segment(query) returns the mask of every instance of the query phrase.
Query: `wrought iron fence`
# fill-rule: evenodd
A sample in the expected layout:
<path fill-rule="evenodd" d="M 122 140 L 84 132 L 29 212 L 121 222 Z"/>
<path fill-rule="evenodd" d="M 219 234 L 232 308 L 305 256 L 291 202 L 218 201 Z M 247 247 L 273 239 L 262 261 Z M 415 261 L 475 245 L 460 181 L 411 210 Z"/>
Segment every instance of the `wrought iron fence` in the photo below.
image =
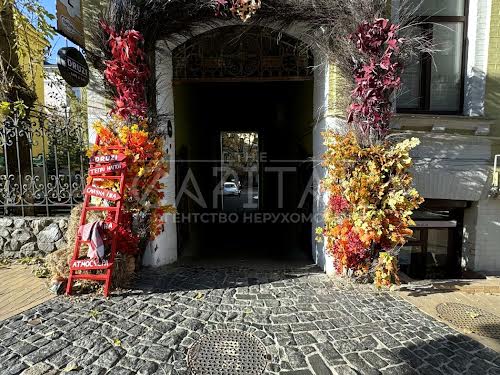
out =
<path fill-rule="evenodd" d="M 86 123 L 77 116 L 72 117 L 64 114 L 52 115 L 41 112 L 31 111 L 28 118 L 7 117 L 0 126 L 0 215 L 16 215 L 29 216 L 44 215 L 49 216 L 67 212 L 83 200 L 82 190 L 85 184 L 88 161 L 86 154 L 86 150 L 88 146 L 88 131 Z"/>

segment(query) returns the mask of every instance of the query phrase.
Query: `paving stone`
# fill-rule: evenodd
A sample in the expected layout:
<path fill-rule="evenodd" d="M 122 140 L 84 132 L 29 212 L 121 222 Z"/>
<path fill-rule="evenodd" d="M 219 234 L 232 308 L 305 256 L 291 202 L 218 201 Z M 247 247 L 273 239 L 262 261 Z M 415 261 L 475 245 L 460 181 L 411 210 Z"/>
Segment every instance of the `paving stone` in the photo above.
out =
<path fill-rule="evenodd" d="M 365 361 L 373 367 L 375 368 L 379 368 L 380 369 L 385 367 L 389 364 L 385 361 L 379 356 L 373 352 L 362 352 L 360 355 Z"/>
<path fill-rule="evenodd" d="M 307 367 L 306 358 L 305 360 L 305 355 L 298 349 L 297 348 L 288 346 L 289 347 L 285 347 L 285 351 L 289 362 L 293 370 L 294 369 L 298 369 Z"/>
<path fill-rule="evenodd" d="M 153 360 L 151 361 L 163 362 L 167 361 L 172 354 L 172 350 L 169 349 L 162 346 L 152 346 L 144 352 L 142 356 L 146 359 Z"/>
<path fill-rule="evenodd" d="M 32 352 L 37 349 L 37 347 L 33 345 L 20 341 L 22 342 L 17 342 L 16 344 L 12 345 L 10 349 L 14 352 L 22 356 L 24 356 Z"/>
<path fill-rule="evenodd" d="M 297 334 L 293 334 L 293 337 L 297 345 L 301 346 L 313 344 L 317 342 L 316 338 L 314 337 L 313 333 L 303 332 Z"/>
<path fill-rule="evenodd" d="M 418 375 L 418 372 L 406 364 L 401 365 L 393 366 L 385 368 L 381 371 L 383 375 Z"/>
<path fill-rule="evenodd" d="M 314 371 L 315 375 L 332 375 L 332 373 L 321 357 L 317 354 L 315 354 L 307 358 L 307 360 Z"/>
<path fill-rule="evenodd" d="M 430 365 L 424 365 L 418 369 L 418 373 L 421 375 L 445 375 L 438 369 Z M 476 372 L 474 374 L 484 374 L 487 372 Z"/>
<path fill-rule="evenodd" d="M 9 375 L 13 375 L 18 374 L 22 372 L 28 367 L 25 363 L 21 362 L 18 362 L 9 367 L 2 370 L 2 374 Z"/>
<path fill-rule="evenodd" d="M 318 350 L 323 356 L 326 360 L 329 365 L 332 366 L 340 365 L 345 364 L 345 361 L 338 351 L 337 351 L 331 343 L 320 343 L 322 344 L 318 344 L 315 346 L 319 349 Z"/>
<path fill-rule="evenodd" d="M 345 355 L 345 359 L 349 362 L 352 367 L 356 369 L 363 374 L 369 375 L 373 375 L 380 374 L 380 371 L 379 371 L 371 366 L 365 361 L 364 361 L 358 353 L 350 353 Z"/>
<path fill-rule="evenodd" d="M 45 363 L 38 363 L 26 369 L 22 372 L 22 375 L 53 375 L 57 374 L 58 371 L 57 371 L 49 365 Z"/>
<path fill-rule="evenodd" d="M 105 373 L 108 375 L 133 375 L 137 373 L 134 371 L 129 370 L 119 366 L 116 366 Z"/>
<path fill-rule="evenodd" d="M 108 369 L 112 368 L 120 359 L 121 357 L 119 351 L 114 348 L 112 348 L 99 355 L 96 361 L 96 365 Z"/>
<path fill-rule="evenodd" d="M 142 375 L 146 375 L 154 373 L 158 368 L 158 364 L 157 364 L 153 362 L 145 361 L 145 363 L 141 365 L 138 369 L 137 374 Z"/>
<path fill-rule="evenodd" d="M 140 275 L 136 288 L 121 294 L 115 292 L 108 301 L 99 297 L 55 298 L 29 311 L 0 322 L 0 374 L 17 374 L 31 370 L 46 374 L 59 370 L 72 360 L 83 368 L 75 373 L 79 375 L 116 374 L 188 374 L 186 358 L 188 349 L 203 335 L 216 329 L 233 329 L 253 332 L 266 347 L 271 359 L 265 375 L 285 374 L 298 375 L 352 375 L 459 374 L 500 375 L 500 355 L 425 315 L 393 294 L 375 292 L 363 286 L 330 279 L 319 270 L 312 267 L 296 267 L 288 269 L 264 269 L 248 267 L 213 267 L 177 266 L 164 270 L 146 270 Z M 43 315 L 42 324 L 32 326 L 25 322 Z M 100 311 L 96 318 L 91 318 L 87 313 L 92 310 Z M 120 339 L 120 345 L 114 346 L 116 339 Z"/>

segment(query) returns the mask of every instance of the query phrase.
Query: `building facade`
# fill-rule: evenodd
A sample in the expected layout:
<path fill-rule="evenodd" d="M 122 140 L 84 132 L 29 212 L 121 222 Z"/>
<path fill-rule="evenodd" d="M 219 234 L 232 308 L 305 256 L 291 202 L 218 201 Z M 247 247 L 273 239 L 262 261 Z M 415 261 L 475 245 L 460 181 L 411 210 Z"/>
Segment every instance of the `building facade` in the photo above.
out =
<path fill-rule="evenodd" d="M 147 249 L 143 259 L 144 264 L 154 266 L 171 263 L 181 256 L 218 253 L 223 256 L 241 251 L 278 257 L 288 254 L 308 254 L 321 267 L 328 271 L 333 267 L 322 245 L 314 241 L 314 228 L 322 225 L 321 216 L 325 199 L 318 184 L 323 174 L 320 162 L 324 148 L 321 133 L 328 128 L 343 129 L 348 98 L 345 80 L 321 52 L 310 47 L 296 24 L 277 37 L 272 25 L 248 27 L 225 20 L 192 30 L 189 37 L 181 35 L 173 41 L 160 40 L 156 42 L 155 63 L 158 118 L 164 128 L 170 168 L 166 181 L 165 201 L 177 207 L 178 215 L 166 217 L 165 230 Z M 500 272 L 499 242 L 500 238 L 500 200 L 494 197 L 494 158 L 500 151 L 500 0 L 456 1 L 447 0 L 424 2 L 417 12 L 423 21 L 422 32 L 431 37 L 438 50 L 433 57 L 422 56 L 406 68 L 401 91 L 395 101 L 396 114 L 390 137 L 419 137 L 422 144 L 413 152 L 415 185 L 426 201 L 415 215 L 415 234 L 399 255 L 401 268 L 414 278 L 455 277 L 464 269 L 492 273 Z M 259 150 L 252 162 L 252 180 L 238 172 L 225 174 L 222 159 L 225 151 L 222 139 L 229 134 L 239 134 L 241 139 L 250 138 Z M 89 123 L 106 114 L 95 78 L 89 89 Z M 220 182 L 233 182 L 240 187 L 241 204 L 224 194 Z M 97 4 L 89 3 L 85 12 L 86 28 L 94 27 Z M 397 22 L 402 4 L 396 0 L 391 3 L 391 17 Z M 239 35 L 237 43 L 226 35 Z"/>

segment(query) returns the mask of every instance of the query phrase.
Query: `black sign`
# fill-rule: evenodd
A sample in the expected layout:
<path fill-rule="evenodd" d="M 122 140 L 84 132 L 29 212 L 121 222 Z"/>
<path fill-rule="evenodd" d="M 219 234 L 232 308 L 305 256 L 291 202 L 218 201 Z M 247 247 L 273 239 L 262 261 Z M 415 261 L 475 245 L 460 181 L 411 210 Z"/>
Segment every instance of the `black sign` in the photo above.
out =
<path fill-rule="evenodd" d="M 85 87 L 89 82 L 89 71 L 87 63 L 83 55 L 74 47 L 63 47 L 58 52 L 57 64 L 61 75 L 66 82 L 72 87 Z"/>

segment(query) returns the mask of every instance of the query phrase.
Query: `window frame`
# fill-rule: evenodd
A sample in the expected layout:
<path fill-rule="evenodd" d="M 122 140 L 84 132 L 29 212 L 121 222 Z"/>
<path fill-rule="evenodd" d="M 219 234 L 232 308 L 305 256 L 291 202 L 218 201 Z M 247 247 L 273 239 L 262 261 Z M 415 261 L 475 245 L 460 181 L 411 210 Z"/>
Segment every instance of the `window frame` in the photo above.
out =
<path fill-rule="evenodd" d="M 420 60 L 421 66 L 419 87 L 421 95 L 419 99 L 419 103 L 418 108 L 399 108 L 396 98 L 396 113 L 401 114 L 419 114 L 442 115 L 463 115 L 465 95 L 465 77 L 467 66 L 468 45 L 467 41 L 468 25 L 469 0 L 465 0 L 464 5 L 464 16 L 422 16 L 417 18 L 417 22 L 422 23 L 423 32 L 428 34 L 432 39 L 432 28 L 433 24 L 446 23 L 463 23 L 462 54 L 460 76 L 461 74 L 460 95 L 459 109 L 455 111 L 431 110 L 430 105 L 431 95 L 432 57 L 426 53 L 421 55 Z"/>

